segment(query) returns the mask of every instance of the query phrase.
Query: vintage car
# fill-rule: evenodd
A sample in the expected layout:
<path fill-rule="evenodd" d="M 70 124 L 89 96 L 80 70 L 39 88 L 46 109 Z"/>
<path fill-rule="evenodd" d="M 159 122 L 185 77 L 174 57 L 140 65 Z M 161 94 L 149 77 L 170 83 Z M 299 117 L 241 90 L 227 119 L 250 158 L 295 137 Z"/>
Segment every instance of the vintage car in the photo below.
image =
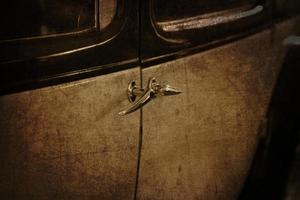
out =
<path fill-rule="evenodd" d="M 5 1 L 1 3 L 0 70 L 0 200 L 60 200 L 64 199 L 79 200 L 185 200 L 284 199 L 291 161 L 297 144 L 297 131 L 300 123 L 298 97 L 300 82 L 299 60 L 300 4 L 299 0 L 232 0 L 228 1 L 206 0 L 28 0 L 24 1 Z"/>

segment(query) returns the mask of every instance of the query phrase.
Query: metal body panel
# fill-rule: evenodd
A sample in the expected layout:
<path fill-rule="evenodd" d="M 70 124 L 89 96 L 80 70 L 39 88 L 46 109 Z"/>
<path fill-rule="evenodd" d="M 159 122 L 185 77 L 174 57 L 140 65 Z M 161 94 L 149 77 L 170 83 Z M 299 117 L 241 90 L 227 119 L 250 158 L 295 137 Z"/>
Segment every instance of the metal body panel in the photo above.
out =
<path fill-rule="evenodd" d="M 128 85 L 128 80 L 135 79 L 139 76 L 139 67 L 133 69 L 60 85 L 8 95 L 0 96 L 0 170 L 0 193 L 1 199 L 44 200 L 74 199 L 133 199 L 135 186 L 140 116 L 139 111 L 125 118 L 117 115 L 119 109 L 127 104 L 126 93 L 124 86 Z"/>
<path fill-rule="evenodd" d="M 260 139 L 264 137 L 266 116 L 271 97 L 284 55 L 283 40 L 293 32 L 299 22 L 299 18 L 274 25 L 279 20 L 271 15 L 272 5 L 266 2 L 262 13 L 256 16 L 235 13 L 224 18 L 226 23 L 214 26 L 219 17 L 204 20 L 210 26 L 192 26 L 193 29 L 169 32 L 158 28 L 159 23 L 154 16 L 152 0 L 143 2 L 136 0 L 125 1 L 119 0 L 113 5 L 102 5 L 111 12 L 106 16 L 100 13 L 96 32 L 85 32 L 81 35 L 72 34 L 33 38 L 23 40 L 2 41 L 3 53 L 0 77 L 0 164 L 0 199 L 44 200 L 61 199 L 107 200 L 146 199 L 152 200 L 165 199 L 175 200 L 180 199 L 228 200 L 237 199 L 247 177 Z M 158 98 L 146 104 L 158 90 L 151 91 L 139 102 L 145 106 L 142 112 L 129 113 L 138 110 L 137 106 L 128 111 L 126 117 L 119 116 L 118 112 L 127 105 L 126 90 L 129 81 L 142 79 L 144 87 L 150 77 L 157 77 L 163 85 L 168 84 L 180 89 L 183 93 L 177 96 Z M 287 10 L 283 9 L 281 14 L 286 20 Z M 101 19 L 105 21 L 104 26 L 98 26 Z M 119 14 L 111 15 L 116 8 Z M 46 87 L 55 84 L 61 85 Z M 103 3 L 109 1 L 99 0 Z"/>
<path fill-rule="evenodd" d="M 239 193 L 247 176 L 259 139 L 264 136 L 265 117 L 284 54 L 284 48 L 281 41 L 295 30 L 296 19 L 276 25 L 273 29 L 269 29 L 248 37 L 214 49 L 143 69 L 142 74 L 144 81 L 153 76 L 183 90 L 181 95 L 163 98 L 152 102 L 143 108 L 143 144 L 141 154 L 138 194 L 138 199 L 148 200 L 169 199 L 203 199 L 207 200 L 214 199 L 230 200 L 238 198 Z"/>

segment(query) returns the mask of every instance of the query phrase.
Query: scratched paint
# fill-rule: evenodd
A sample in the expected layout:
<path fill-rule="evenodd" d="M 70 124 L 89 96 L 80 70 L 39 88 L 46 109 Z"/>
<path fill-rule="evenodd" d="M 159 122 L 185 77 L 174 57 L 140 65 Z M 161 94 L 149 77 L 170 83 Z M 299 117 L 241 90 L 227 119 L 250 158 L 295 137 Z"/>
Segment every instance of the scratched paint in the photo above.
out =
<path fill-rule="evenodd" d="M 0 161 L 0 196 L 2 200 L 15 199 L 29 200 L 78 199 L 132 199 L 134 195 L 134 189 L 136 173 L 138 134 L 139 136 L 139 113 L 135 113 L 125 118 L 118 117 L 117 113 L 123 107 L 127 105 L 126 93 L 124 89 L 130 79 L 135 79 L 139 74 L 139 68 L 130 70 L 52 87 L 8 95 L 0 97 Z"/>
<path fill-rule="evenodd" d="M 287 22 L 274 27 L 273 31 L 267 30 L 228 45 L 149 68 L 143 71 L 143 80 L 156 75 L 159 80 L 179 88 L 183 91 L 182 95 L 171 97 L 158 98 L 148 104 L 143 111 L 144 142 L 141 154 L 141 165 L 138 192 L 138 199 L 223 199 L 235 199 L 247 174 L 259 137 L 263 136 L 258 128 L 263 121 L 283 55 L 283 48 L 280 44 L 293 29 L 293 22 Z M 133 199 L 136 174 L 137 152 L 140 118 L 139 112 L 133 113 L 125 117 L 120 117 L 116 114 L 127 104 L 125 89 L 129 81 L 140 76 L 138 68 L 94 78 L 0 97 L 0 199 L 44 200 L 61 199 Z"/>
<path fill-rule="evenodd" d="M 142 70 L 143 80 L 147 81 L 149 77 L 156 76 L 158 80 L 169 84 L 182 90 L 182 94 L 177 96 L 156 98 L 143 108 L 143 142 L 138 193 L 138 200 L 176 200 L 186 199 L 213 200 L 217 199 L 228 200 L 236 199 L 249 170 L 259 139 L 264 136 L 262 132 L 269 103 L 284 54 L 284 49 L 282 42 L 295 28 L 295 20 L 290 22 L 282 23 L 272 29 L 266 30 L 251 36 L 218 48 L 147 68 Z"/>

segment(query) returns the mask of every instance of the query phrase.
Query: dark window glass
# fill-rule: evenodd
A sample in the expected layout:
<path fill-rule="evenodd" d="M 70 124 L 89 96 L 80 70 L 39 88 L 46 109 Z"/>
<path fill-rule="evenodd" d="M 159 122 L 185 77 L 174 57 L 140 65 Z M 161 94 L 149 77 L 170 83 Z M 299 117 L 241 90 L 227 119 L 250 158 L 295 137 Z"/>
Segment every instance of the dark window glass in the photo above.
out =
<path fill-rule="evenodd" d="M 91 28 L 95 26 L 95 0 L 25 0 L 15 1 L 11 0 L 1 4 L 0 13 L 1 34 L 0 36 L 1 40 L 38 36 L 42 36 L 54 34 L 66 33 L 80 31 Z"/>
<path fill-rule="evenodd" d="M 155 16 L 158 21 L 162 21 L 178 19 L 187 17 L 191 17 L 209 13 L 232 9 L 250 6 L 255 4 L 258 0 L 171 0 L 154 0 L 153 5 Z"/>

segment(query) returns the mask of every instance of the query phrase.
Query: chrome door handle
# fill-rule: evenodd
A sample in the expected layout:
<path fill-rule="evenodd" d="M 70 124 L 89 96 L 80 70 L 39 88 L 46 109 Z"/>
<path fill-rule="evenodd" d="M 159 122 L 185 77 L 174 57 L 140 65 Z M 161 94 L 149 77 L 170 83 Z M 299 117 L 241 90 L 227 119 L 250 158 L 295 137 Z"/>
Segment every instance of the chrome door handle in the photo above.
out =
<path fill-rule="evenodd" d="M 132 104 L 130 105 L 126 108 L 118 113 L 120 115 L 124 115 L 128 114 L 137 110 L 148 103 L 151 100 L 159 96 L 170 95 L 176 95 L 181 93 L 181 91 L 176 88 L 169 85 L 160 85 L 160 84 L 156 82 L 156 78 L 154 77 L 149 79 L 147 90 L 145 90 L 142 88 L 137 87 L 135 81 L 131 81 L 128 86 L 127 91 L 128 99 Z M 135 100 L 137 96 L 142 96 L 137 100 Z"/>

